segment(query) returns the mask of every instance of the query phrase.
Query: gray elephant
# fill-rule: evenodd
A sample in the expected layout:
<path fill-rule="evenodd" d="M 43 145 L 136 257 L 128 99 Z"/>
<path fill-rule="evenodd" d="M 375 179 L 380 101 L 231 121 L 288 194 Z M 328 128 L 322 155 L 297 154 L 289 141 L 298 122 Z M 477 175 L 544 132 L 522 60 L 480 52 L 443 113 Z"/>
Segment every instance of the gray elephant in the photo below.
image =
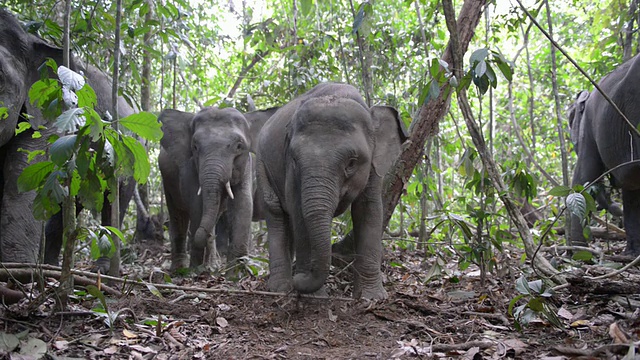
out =
<path fill-rule="evenodd" d="M 27 121 L 21 114 L 29 114 L 30 122 L 34 128 L 40 125 L 48 125 L 38 109 L 31 105 L 27 98 L 29 89 L 40 77 L 38 69 L 48 58 L 54 59 L 58 64 L 62 64 L 62 49 L 50 45 L 34 35 L 26 33 L 13 15 L 0 8 L 0 98 L 0 107 L 6 107 L 8 117 L 0 122 L 0 165 L 2 170 L 0 177 L 0 250 L 2 261 L 35 262 L 38 258 L 43 225 L 33 217 L 32 206 L 35 195 L 35 191 L 20 193 L 17 188 L 17 179 L 27 164 L 27 154 L 16 150 L 20 148 L 28 150 L 44 149 L 47 145 L 46 136 L 36 139 L 32 138 L 32 131 L 26 131 L 16 136 L 15 131 L 18 121 Z M 90 66 L 83 68 L 72 59 L 71 69 L 85 73 L 89 84 L 94 88 L 98 101 L 96 109 L 100 115 L 111 107 L 110 78 L 94 67 Z M 47 221 L 45 256 L 45 263 L 57 264 L 62 240 L 62 217 L 58 215 Z M 121 184 L 121 220 L 132 193 L 133 185 L 132 180 L 125 190 Z M 133 109 L 121 97 L 119 111 L 122 117 L 133 113 Z M 105 200 L 103 217 L 108 219 L 104 224 L 110 224 L 110 204 Z M 50 134 L 53 130 L 46 130 L 45 135 Z"/>
<path fill-rule="evenodd" d="M 228 230 L 229 246 L 226 259 L 232 262 L 247 254 L 251 228 L 253 180 L 252 163 L 250 155 L 251 141 L 249 123 L 243 114 L 232 108 L 206 108 L 195 114 L 174 110 L 164 110 L 159 117 L 165 134 L 161 142 L 161 149 L 158 161 L 163 181 L 169 215 L 169 227 L 172 250 L 172 270 L 188 267 L 210 266 L 217 255 L 213 236 L 216 223 L 223 213 Z M 187 235 L 189 233 L 190 258 L 187 254 Z"/>
<path fill-rule="evenodd" d="M 572 185 L 585 184 L 595 180 L 606 171 L 611 170 L 611 183 L 622 190 L 624 225 L 627 235 L 627 243 L 624 254 L 636 256 L 640 254 L 640 163 L 623 164 L 640 158 L 640 138 L 598 91 L 594 90 L 591 94 L 585 91 L 579 93 L 569 117 L 571 138 L 577 154 L 577 162 L 574 172 Z M 609 96 L 636 128 L 640 122 L 640 58 L 636 56 L 623 64 L 602 79 L 599 85 Z M 572 218 L 571 240 L 575 243 L 585 243 L 580 219 L 575 214 Z M 602 207 L 602 190 L 595 196 Z M 609 206 L 603 205 L 611 210 Z"/>
<path fill-rule="evenodd" d="M 270 272 L 268 286 L 271 291 L 285 292 L 294 289 L 301 293 L 313 293 L 321 290 L 329 272 L 331 257 L 331 219 L 344 212 L 350 205 L 356 246 L 355 266 L 354 297 L 380 299 L 388 297 L 382 283 L 381 269 L 382 249 L 382 182 L 385 174 L 400 151 L 402 142 L 406 139 L 403 124 L 395 108 L 381 106 L 367 107 L 357 89 L 349 85 L 336 83 L 322 83 L 285 105 L 268 120 L 259 136 L 257 175 L 259 186 L 265 203 L 268 234 Z M 292 259 L 294 252 L 296 259 L 296 273 L 292 277 Z"/>

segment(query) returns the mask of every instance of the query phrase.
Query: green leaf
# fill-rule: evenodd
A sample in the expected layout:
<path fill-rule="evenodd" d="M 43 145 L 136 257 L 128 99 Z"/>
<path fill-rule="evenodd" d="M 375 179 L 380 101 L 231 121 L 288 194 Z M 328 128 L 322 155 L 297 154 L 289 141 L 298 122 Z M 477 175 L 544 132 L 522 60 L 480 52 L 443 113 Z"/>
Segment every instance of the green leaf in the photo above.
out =
<path fill-rule="evenodd" d="M 123 136 L 123 142 L 125 146 L 129 149 L 134 158 L 134 171 L 133 176 L 136 181 L 141 184 L 146 182 L 150 173 L 150 165 L 148 157 L 146 150 L 142 144 L 134 138 L 127 136 Z"/>
<path fill-rule="evenodd" d="M 7 119 L 9 114 L 8 112 L 8 108 L 4 107 L 0 107 L 0 121 Z"/>
<path fill-rule="evenodd" d="M 587 214 L 587 203 L 583 194 L 579 193 L 572 193 L 567 196 L 565 201 L 567 208 L 570 212 L 570 213 L 575 215 L 581 219 L 585 218 Z"/>
<path fill-rule="evenodd" d="M 366 14 L 366 13 L 365 9 L 367 4 L 370 4 L 368 2 L 364 2 L 360 4 L 358 11 L 355 17 L 353 26 L 352 30 L 352 34 L 356 34 L 360 28 L 365 18 Z"/>
<path fill-rule="evenodd" d="M 161 129 L 161 123 L 159 122 L 154 114 L 147 112 L 138 112 L 140 113 L 133 114 L 119 120 L 120 124 L 146 140 L 158 142 L 163 137 L 163 133 Z"/>
<path fill-rule="evenodd" d="M 551 189 L 548 193 L 550 195 L 557 197 L 564 197 L 569 195 L 572 191 L 570 187 L 562 185 L 560 185 Z"/>
<path fill-rule="evenodd" d="M 164 298 L 162 294 L 153 284 L 145 282 L 145 284 L 147 288 L 152 294 L 161 299 L 165 299 Z"/>
<path fill-rule="evenodd" d="M 92 109 L 96 107 L 97 103 L 97 97 L 93 89 L 86 83 L 82 88 L 76 91 L 76 95 L 78 96 L 78 108 L 90 108 Z"/>
<path fill-rule="evenodd" d="M 20 192 L 24 192 L 37 189 L 51 173 L 55 166 L 53 162 L 49 161 L 43 161 L 27 166 L 22 172 L 18 178 L 18 189 Z"/>
<path fill-rule="evenodd" d="M 107 311 L 108 307 L 107 306 L 106 299 L 103 293 L 94 285 L 87 285 L 86 288 L 88 293 L 98 299 L 102 305 L 104 310 Z"/>
<path fill-rule="evenodd" d="M 474 51 L 470 57 L 469 61 L 472 66 L 476 64 L 478 62 L 484 61 L 486 58 L 489 52 L 489 48 L 482 48 Z"/>
<path fill-rule="evenodd" d="M 60 167 L 63 167 L 66 162 L 70 159 L 74 152 L 75 148 L 75 144 L 77 139 L 77 135 L 69 135 L 63 136 L 56 140 L 50 147 L 51 161 Z"/>
<path fill-rule="evenodd" d="M 487 65 L 485 61 L 484 60 L 480 60 L 475 67 L 475 75 L 479 77 L 481 77 L 486 74 L 487 69 Z"/>
<path fill-rule="evenodd" d="M 59 83 L 50 79 L 46 79 L 44 80 L 40 80 L 34 83 L 31 87 L 29 91 L 29 98 L 31 103 L 37 106 L 42 107 L 48 106 L 53 100 L 57 98 L 61 90 Z"/>
<path fill-rule="evenodd" d="M 300 4 L 301 13 L 305 16 L 308 16 L 310 12 L 313 5 L 313 0 L 300 0 L 299 4 Z"/>
<path fill-rule="evenodd" d="M 74 108 L 66 111 L 59 116 L 55 121 L 54 126 L 64 133 L 75 132 L 84 125 L 86 120 L 84 116 L 82 116 L 84 113 L 84 108 Z"/>
<path fill-rule="evenodd" d="M 48 197 L 52 200 L 57 203 L 61 203 L 69 194 L 69 189 L 62 186 L 59 179 L 61 178 L 64 179 L 65 175 L 62 171 L 57 170 L 50 173 L 46 179 L 41 193 Z"/>
<path fill-rule="evenodd" d="M 20 345 L 20 341 L 16 335 L 3 332 L 0 332 L 0 349 L 3 353 L 8 354 L 12 352 Z"/>
<path fill-rule="evenodd" d="M 31 124 L 28 122 L 24 122 L 24 121 L 18 123 L 18 127 L 15 130 L 15 134 L 16 136 L 25 131 L 31 128 Z M 0 117 L 1 119 L 1 115 L 0 113 Z"/>
<path fill-rule="evenodd" d="M 112 226 L 104 226 L 104 228 L 110 232 L 111 232 L 112 235 L 115 235 L 119 237 L 123 243 L 124 243 L 126 239 L 123 234 L 120 230 Z"/>
<path fill-rule="evenodd" d="M 577 251 L 572 255 L 572 259 L 574 260 L 581 261 L 589 261 L 593 260 L 593 255 L 591 252 L 583 250 L 579 250 L 581 251 Z"/>

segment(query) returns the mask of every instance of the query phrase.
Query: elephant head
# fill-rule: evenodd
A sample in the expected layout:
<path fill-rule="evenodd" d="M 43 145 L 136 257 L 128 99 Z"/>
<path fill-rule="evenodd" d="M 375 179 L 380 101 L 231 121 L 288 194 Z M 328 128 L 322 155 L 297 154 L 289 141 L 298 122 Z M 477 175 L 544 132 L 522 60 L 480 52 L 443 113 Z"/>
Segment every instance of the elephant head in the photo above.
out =
<path fill-rule="evenodd" d="M 171 214 L 175 206 L 169 202 L 169 197 L 180 198 L 181 207 L 187 212 L 190 223 L 191 253 L 191 266 L 195 267 L 204 263 L 208 265 L 211 259 L 215 254 L 213 242 L 214 227 L 222 211 L 229 207 L 239 208 L 238 213 L 245 212 L 251 219 L 251 171 L 249 125 L 243 114 L 234 109 L 205 108 L 195 115 L 175 110 L 166 110 L 161 113 L 160 117 L 165 135 L 161 141 L 162 151 L 159 160 L 164 183 L 171 217 L 170 222 L 175 220 L 175 216 Z M 231 249 L 227 257 L 238 257 L 246 254 L 246 240 L 244 246 L 239 244 Z M 235 193 L 242 194 L 241 199 L 236 199 Z M 174 235 L 172 230 L 172 243 Z"/>
<path fill-rule="evenodd" d="M 382 179 L 398 153 L 405 138 L 403 126 L 395 109 L 387 107 L 367 108 L 358 91 L 350 85 L 326 83 L 318 86 L 288 104 L 275 114 L 264 127 L 260 136 L 258 174 L 259 182 L 268 211 L 267 219 L 270 253 L 270 273 L 269 286 L 274 291 L 285 291 L 292 287 L 302 293 L 313 293 L 322 287 L 329 272 L 331 253 L 331 222 L 333 217 L 342 213 L 351 205 L 357 252 L 355 268 L 357 275 L 354 293 L 356 297 L 379 298 L 387 297 L 380 276 L 382 221 Z M 290 258 L 291 247 L 295 246 L 296 274 L 291 279 Z"/>

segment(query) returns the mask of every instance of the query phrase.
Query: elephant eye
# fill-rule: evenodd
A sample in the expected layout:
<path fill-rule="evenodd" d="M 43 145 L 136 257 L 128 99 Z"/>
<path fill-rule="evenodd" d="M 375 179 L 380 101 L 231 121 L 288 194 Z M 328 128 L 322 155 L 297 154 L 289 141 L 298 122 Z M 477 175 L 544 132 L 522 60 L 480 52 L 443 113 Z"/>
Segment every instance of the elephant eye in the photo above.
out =
<path fill-rule="evenodd" d="M 345 169 L 345 173 L 346 177 L 350 177 L 355 171 L 358 164 L 358 158 L 356 157 L 351 157 L 348 161 Z"/>

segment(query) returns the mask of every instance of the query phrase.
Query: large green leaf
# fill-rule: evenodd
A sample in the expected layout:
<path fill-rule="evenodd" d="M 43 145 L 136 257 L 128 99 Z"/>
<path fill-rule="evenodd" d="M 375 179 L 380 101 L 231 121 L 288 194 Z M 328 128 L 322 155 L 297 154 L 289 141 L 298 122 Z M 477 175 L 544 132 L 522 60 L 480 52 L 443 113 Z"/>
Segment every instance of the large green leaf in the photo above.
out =
<path fill-rule="evenodd" d="M 575 215 L 581 219 L 585 219 L 587 212 L 587 202 L 583 194 L 579 193 L 572 193 L 567 196 L 565 200 L 567 208 L 570 212 L 570 213 Z"/>
<path fill-rule="evenodd" d="M 43 188 L 41 192 L 50 198 L 55 202 L 60 203 L 69 195 L 69 189 L 61 185 L 60 180 L 66 177 L 63 171 L 57 170 L 50 173 L 45 182 Z"/>
<path fill-rule="evenodd" d="M 147 112 L 138 112 L 140 113 L 133 114 L 119 120 L 119 122 L 125 127 L 146 140 L 159 142 L 163 135 L 160 122 L 159 122 L 154 114 Z"/>
<path fill-rule="evenodd" d="M 73 134 L 60 137 L 51 145 L 50 149 L 51 159 L 53 163 L 61 167 L 70 159 L 74 152 L 75 148 L 75 144 L 77 139 L 77 135 Z"/>
<path fill-rule="evenodd" d="M 18 189 L 20 192 L 24 192 L 37 189 L 49 175 L 53 171 L 55 167 L 54 163 L 50 161 L 44 161 L 37 163 L 33 164 L 25 168 L 18 178 Z"/>
<path fill-rule="evenodd" d="M 128 149 L 130 150 L 134 157 L 134 171 L 133 175 L 135 180 L 139 183 L 146 183 L 150 172 L 150 165 L 147 153 L 143 145 L 138 141 L 136 139 L 129 136 L 123 136 L 123 142 Z"/>

